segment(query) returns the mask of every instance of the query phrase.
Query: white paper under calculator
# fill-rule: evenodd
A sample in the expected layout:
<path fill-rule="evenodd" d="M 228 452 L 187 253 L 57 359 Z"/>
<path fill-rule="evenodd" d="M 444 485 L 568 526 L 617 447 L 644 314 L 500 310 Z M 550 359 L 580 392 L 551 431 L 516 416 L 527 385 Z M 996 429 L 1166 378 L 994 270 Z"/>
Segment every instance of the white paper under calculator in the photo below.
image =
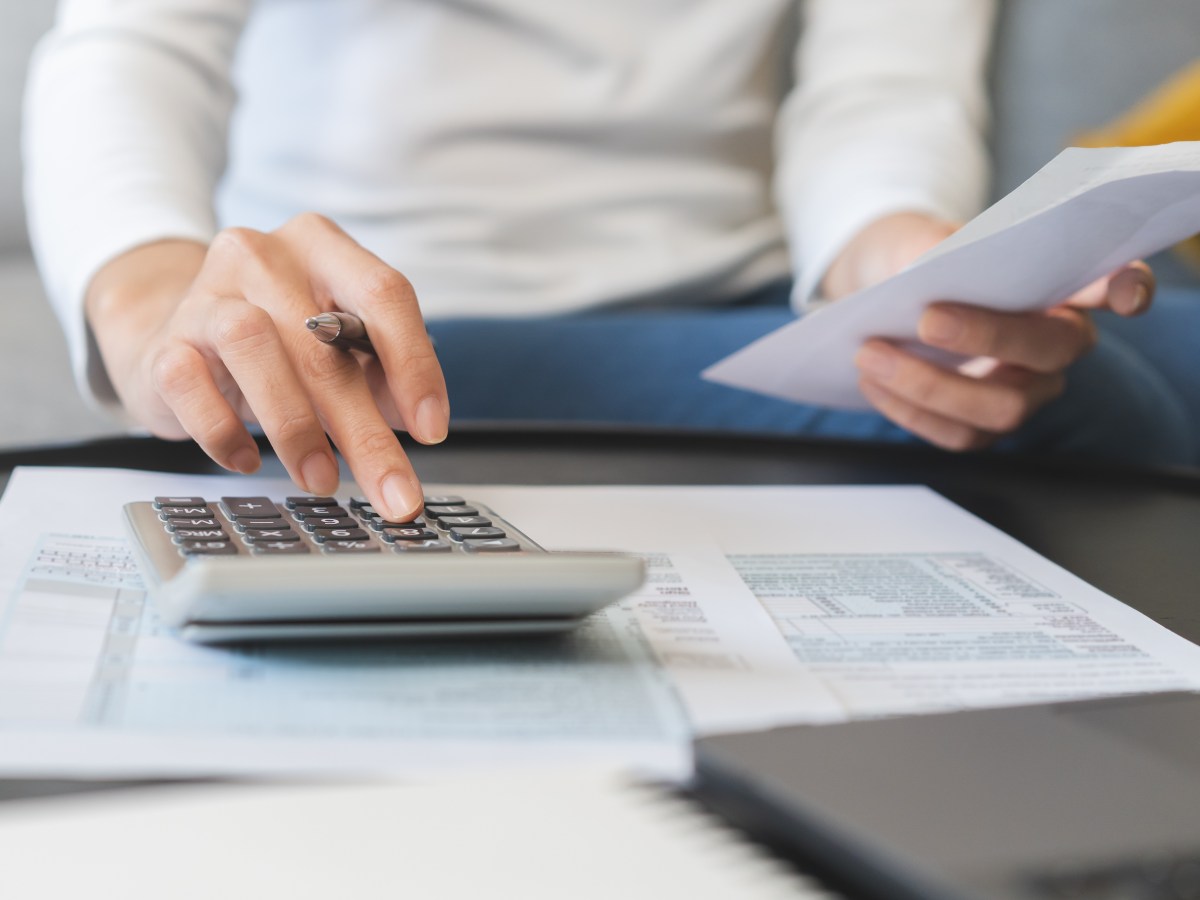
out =
<path fill-rule="evenodd" d="M 89 469 L 21 469 L 13 474 L 0 509 L 0 775 L 117 776 L 220 774 L 385 773 L 415 777 L 435 770 L 594 763 L 682 776 L 688 771 L 688 740 L 696 732 L 1136 691 L 1200 687 L 1200 649 L 1083 582 L 927 489 L 916 487 L 586 487 L 440 486 L 487 503 L 548 549 L 605 548 L 642 553 L 651 575 L 641 591 L 592 619 L 572 638 L 305 647 L 207 648 L 182 643 L 162 628 L 146 599 L 119 524 L 121 504 L 162 494 L 285 496 L 295 489 L 281 481 Z"/>

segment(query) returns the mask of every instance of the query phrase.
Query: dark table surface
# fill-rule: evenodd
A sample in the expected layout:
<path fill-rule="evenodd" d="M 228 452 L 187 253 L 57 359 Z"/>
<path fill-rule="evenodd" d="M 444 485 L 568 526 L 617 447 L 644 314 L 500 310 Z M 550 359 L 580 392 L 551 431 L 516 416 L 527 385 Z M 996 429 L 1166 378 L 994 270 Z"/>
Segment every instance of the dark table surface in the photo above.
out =
<path fill-rule="evenodd" d="M 595 429 L 459 428 L 444 445 L 408 447 L 420 477 L 426 482 L 538 484 L 926 484 L 1087 581 L 1193 641 L 1200 642 L 1200 473 L 1138 470 L 1094 463 L 988 455 L 951 455 L 923 447 L 887 446 L 741 435 Z M 0 486 L 17 465 L 111 466 L 191 473 L 220 471 L 192 444 L 130 438 L 0 453 Z M 58 792 L 71 786 L 41 782 L 0 782 L 0 799 Z M 262 475 L 285 475 L 277 460 L 267 455 Z"/>

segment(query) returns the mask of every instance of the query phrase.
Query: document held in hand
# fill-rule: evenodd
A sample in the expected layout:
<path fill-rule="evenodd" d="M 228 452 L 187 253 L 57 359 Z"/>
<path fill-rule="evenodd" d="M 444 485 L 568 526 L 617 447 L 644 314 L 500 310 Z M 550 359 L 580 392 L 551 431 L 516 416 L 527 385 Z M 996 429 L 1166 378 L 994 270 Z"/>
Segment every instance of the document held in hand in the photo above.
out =
<path fill-rule="evenodd" d="M 976 217 L 947 240 L 892 278 L 817 310 L 769 334 L 708 368 L 701 375 L 709 380 L 798 402 L 862 410 L 870 406 L 859 391 L 853 359 L 858 347 L 873 335 L 906 344 L 916 342 L 918 317 L 934 301 L 958 301 L 1009 311 L 1047 308 L 1122 265 L 1157 252 L 1200 231 L 1200 141 L 1142 147 L 1065 150 L 1021 186 Z M 922 355 L 948 364 L 957 361 L 951 356 L 919 344 Z"/>

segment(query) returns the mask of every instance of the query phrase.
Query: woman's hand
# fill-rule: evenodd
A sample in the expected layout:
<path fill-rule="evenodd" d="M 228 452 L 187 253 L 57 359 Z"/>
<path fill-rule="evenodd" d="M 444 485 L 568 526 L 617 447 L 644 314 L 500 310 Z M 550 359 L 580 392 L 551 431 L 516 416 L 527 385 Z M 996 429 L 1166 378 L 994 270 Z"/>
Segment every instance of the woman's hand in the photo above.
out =
<path fill-rule="evenodd" d="M 1139 260 L 1102 279 L 1046 311 L 1007 313 L 954 302 L 933 303 L 920 318 L 917 332 L 923 344 L 968 357 L 968 362 L 954 369 L 938 366 L 880 338 L 866 341 L 856 356 L 861 392 L 879 412 L 898 425 L 936 445 L 953 450 L 980 449 L 1020 427 L 1036 410 L 1063 392 L 1066 370 L 1096 343 L 1096 330 L 1089 311 L 1106 308 L 1122 315 L 1137 315 L 1149 308 L 1156 286 L 1150 268 Z M 883 218 L 860 233 L 830 269 L 823 286 L 830 297 L 842 296 L 893 275 L 954 232 L 956 226 L 918 214 L 902 214 Z"/>
<path fill-rule="evenodd" d="M 403 520 L 420 511 L 422 487 L 392 430 L 405 427 L 419 442 L 436 443 L 446 438 L 449 414 L 445 384 L 410 283 L 324 217 L 304 213 L 272 233 L 230 228 L 218 234 L 209 247 L 181 240 L 142 246 L 108 263 L 91 282 L 86 312 L 106 367 L 121 402 L 134 419 L 158 436 L 171 439 L 193 438 L 219 465 L 245 474 L 259 469 L 260 455 L 245 423 L 258 422 L 297 486 L 311 494 L 332 494 L 340 480 L 331 437 L 371 502 L 390 519 Z M 368 327 L 377 356 L 339 349 L 317 341 L 305 326 L 306 317 L 334 309 L 356 313 Z"/>

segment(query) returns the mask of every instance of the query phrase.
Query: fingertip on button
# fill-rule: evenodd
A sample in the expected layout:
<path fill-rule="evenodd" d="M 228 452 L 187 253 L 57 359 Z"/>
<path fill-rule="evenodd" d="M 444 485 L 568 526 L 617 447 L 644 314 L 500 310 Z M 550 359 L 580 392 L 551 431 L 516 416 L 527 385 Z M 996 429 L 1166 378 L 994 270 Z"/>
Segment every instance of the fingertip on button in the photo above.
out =
<path fill-rule="evenodd" d="M 393 521 L 405 521 L 422 512 L 424 502 L 423 494 L 419 482 L 400 473 L 395 473 L 386 477 L 381 486 L 385 517 Z"/>

